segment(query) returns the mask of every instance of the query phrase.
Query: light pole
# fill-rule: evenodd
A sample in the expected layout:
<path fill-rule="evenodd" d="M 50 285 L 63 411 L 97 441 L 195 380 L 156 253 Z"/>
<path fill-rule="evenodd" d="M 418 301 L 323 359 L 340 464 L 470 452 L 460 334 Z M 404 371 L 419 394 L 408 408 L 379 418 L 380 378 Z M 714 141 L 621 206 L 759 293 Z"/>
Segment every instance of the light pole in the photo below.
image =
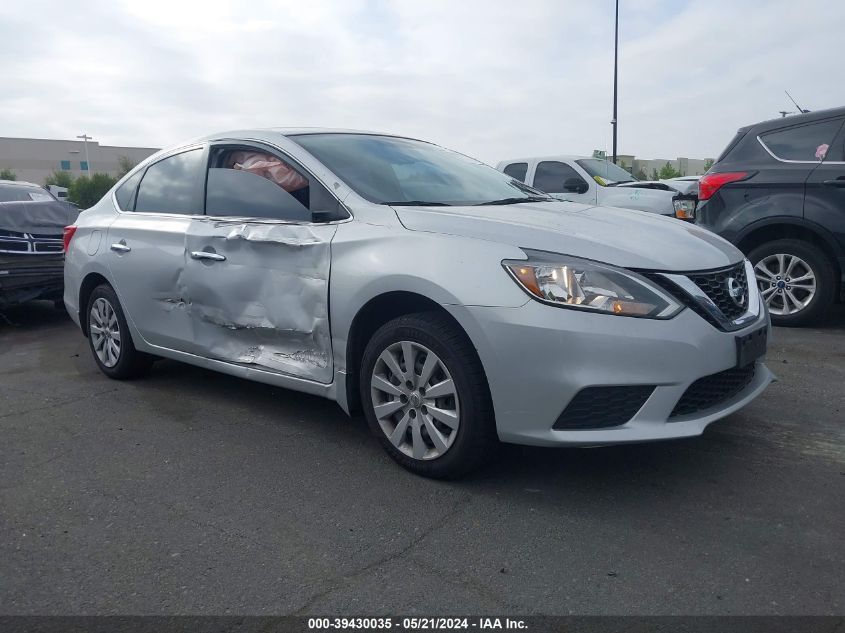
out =
<path fill-rule="evenodd" d="M 87 143 L 88 140 L 94 140 L 89 136 L 87 134 L 86 134 L 76 136 L 84 141 L 84 148 L 86 160 L 86 168 L 87 174 L 90 178 L 91 168 L 89 159 Z"/>
<path fill-rule="evenodd" d="M 617 165 L 617 107 L 618 65 L 618 28 L 619 6 L 619 0 L 615 1 L 615 33 L 614 56 L 614 76 L 613 99 L 613 117 L 611 122 L 613 127 L 612 150 L 613 153 L 612 158 L 613 163 Z"/>

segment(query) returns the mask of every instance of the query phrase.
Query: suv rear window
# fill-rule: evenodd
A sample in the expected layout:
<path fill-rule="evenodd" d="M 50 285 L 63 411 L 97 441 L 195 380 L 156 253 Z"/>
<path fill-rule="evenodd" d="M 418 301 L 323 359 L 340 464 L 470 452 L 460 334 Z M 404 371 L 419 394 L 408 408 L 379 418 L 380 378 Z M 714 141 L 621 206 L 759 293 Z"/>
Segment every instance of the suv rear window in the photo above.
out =
<path fill-rule="evenodd" d="M 761 135 L 760 140 L 774 156 L 782 160 L 816 162 L 824 159 L 831 144 L 844 119 L 838 118 L 778 130 Z"/>

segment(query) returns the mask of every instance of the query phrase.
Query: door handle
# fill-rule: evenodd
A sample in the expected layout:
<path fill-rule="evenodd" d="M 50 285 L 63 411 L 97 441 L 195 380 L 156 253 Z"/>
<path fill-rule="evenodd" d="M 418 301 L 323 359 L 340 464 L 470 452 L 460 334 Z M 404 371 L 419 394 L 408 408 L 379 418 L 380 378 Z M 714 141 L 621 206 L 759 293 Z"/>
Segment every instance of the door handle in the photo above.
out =
<path fill-rule="evenodd" d="M 227 260 L 225 256 L 217 253 L 204 251 L 191 251 L 190 256 L 194 259 L 200 260 L 223 261 Z"/>
<path fill-rule="evenodd" d="M 827 186 L 842 188 L 845 187 L 845 178 L 841 178 L 837 179 L 826 180 L 822 183 Z"/>
<path fill-rule="evenodd" d="M 116 252 L 123 253 L 130 252 L 131 248 L 126 244 L 124 240 L 117 243 L 113 243 L 110 247 L 111 250 Z"/>

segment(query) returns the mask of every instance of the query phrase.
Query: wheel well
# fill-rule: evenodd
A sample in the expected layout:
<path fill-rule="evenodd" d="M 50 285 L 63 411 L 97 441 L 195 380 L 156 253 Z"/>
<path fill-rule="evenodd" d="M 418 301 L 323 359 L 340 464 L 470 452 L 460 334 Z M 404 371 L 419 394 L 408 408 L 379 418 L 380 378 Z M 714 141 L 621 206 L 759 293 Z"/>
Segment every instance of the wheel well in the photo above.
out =
<path fill-rule="evenodd" d="M 346 358 L 347 379 L 346 384 L 346 392 L 349 409 L 352 414 L 361 413 L 361 404 L 358 383 L 360 366 L 364 351 L 373 334 L 383 325 L 389 321 L 400 316 L 420 312 L 437 312 L 446 316 L 466 335 L 465 331 L 449 312 L 436 302 L 422 295 L 403 291 L 393 291 L 378 296 L 372 299 L 361 308 L 353 319 L 347 343 Z"/>
<path fill-rule="evenodd" d="M 765 243 L 779 239 L 795 239 L 805 241 L 818 247 L 826 256 L 835 270 L 837 280 L 841 273 L 835 253 L 830 244 L 816 232 L 806 227 L 794 224 L 777 224 L 762 227 L 753 231 L 741 239 L 737 245 L 740 250 L 747 255 L 755 248 Z"/>
<path fill-rule="evenodd" d="M 80 316 L 80 325 L 83 332 L 86 337 L 88 336 L 88 328 L 87 319 L 82 317 L 87 308 L 89 298 L 94 289 L 100 285 L 109 283 L 107 279 L 98 273 L 90 273 L 84 278 L 80 287 L 79 296 L 79 301 L 78 305 Z"/>

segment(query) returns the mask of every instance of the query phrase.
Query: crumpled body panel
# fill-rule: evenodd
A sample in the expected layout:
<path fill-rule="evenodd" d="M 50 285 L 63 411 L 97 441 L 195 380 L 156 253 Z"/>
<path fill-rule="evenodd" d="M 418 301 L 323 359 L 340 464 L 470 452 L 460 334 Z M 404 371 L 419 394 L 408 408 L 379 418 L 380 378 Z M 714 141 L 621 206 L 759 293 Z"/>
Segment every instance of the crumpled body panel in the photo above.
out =
<path fill-rule="evenodd" d="M 190 321 L 193 334 L 190 352 L 219 360 L 251 365 L 325 383 L 331 382 L 333 369 L 328 316 L 328 285 L 330 266 L 330 243 L 337 227 L 328 225 L 264 224 L 223 221 L 203 218 L 191 221 L 186 233 L 185 266 L 178 276 L 173 296 L 157 300 L 161 310 L 185 311 Z M 195 251 L 213 252 L 226 257 L 225 261 L 196 260 L 190 256 Z"/>

